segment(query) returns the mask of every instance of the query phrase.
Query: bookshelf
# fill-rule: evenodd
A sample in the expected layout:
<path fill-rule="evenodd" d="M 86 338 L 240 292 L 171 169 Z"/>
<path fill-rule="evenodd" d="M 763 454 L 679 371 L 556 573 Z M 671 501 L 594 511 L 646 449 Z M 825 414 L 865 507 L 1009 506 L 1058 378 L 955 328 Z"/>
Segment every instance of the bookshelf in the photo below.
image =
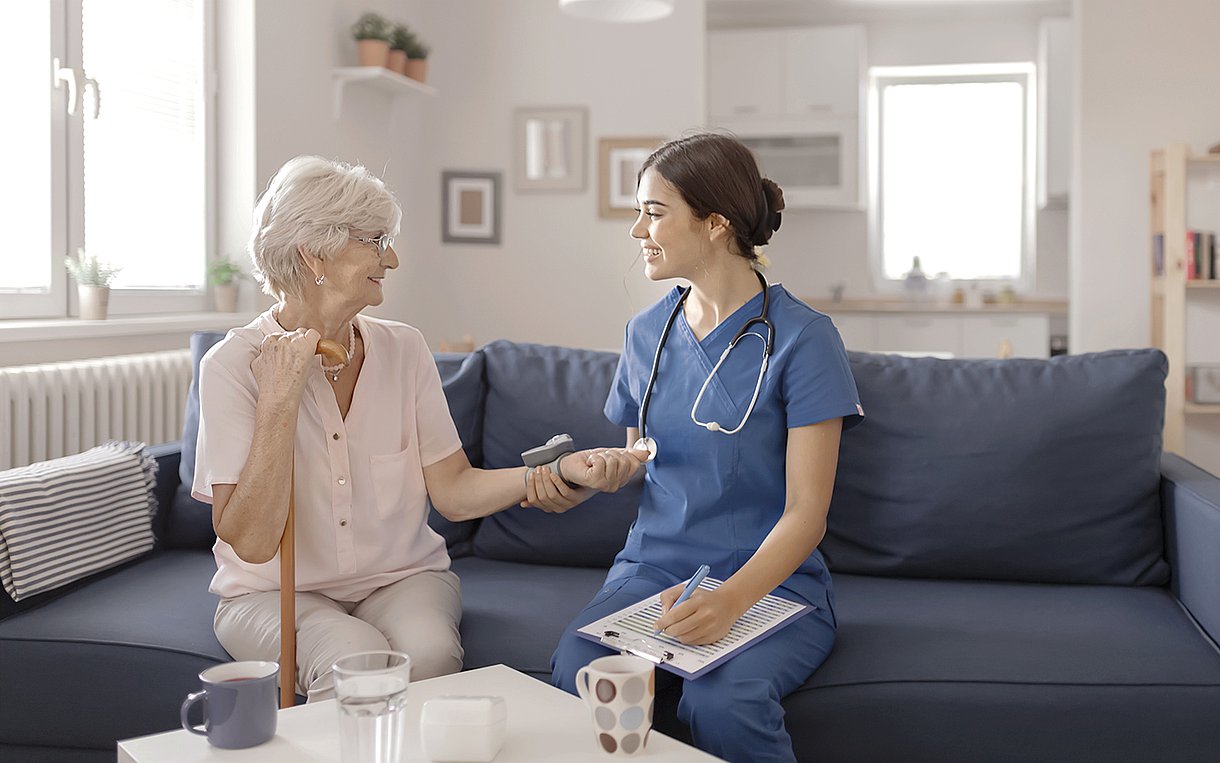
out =
<path fill-rule="evenodd" d="M 1151 316 L 1152 344 L 1163 351 L 1170 362 L 1166 383 L 1166 411 L 1164 433 L 1164 449 L 1185 456 L 1186 422 L 1188 416 L 1220 414 L 1220 404 L 1193 403 L 1186 398 L 1186 381 L 1190 359 L 1187 355 L 1187 325 L 1188 299 L 1220 294 L 1220 280 L 1188 280 L 1187 253 L 1187 230 L 1201 227 L 1196 216 L 1191 218 L 1188 226 L 1188 212 L 1192 185 L 1187 178 L 1203 175 L 1220 183 L 1220 155 L 1192 155 L 1185 144 L 1176 143 L 1152 152 L 1150 160 L 1150 210 L 1152 287 Z M 1205 213 L 1207 230 L 1220 232 L 1220 212 L 1209 216 Z"/>

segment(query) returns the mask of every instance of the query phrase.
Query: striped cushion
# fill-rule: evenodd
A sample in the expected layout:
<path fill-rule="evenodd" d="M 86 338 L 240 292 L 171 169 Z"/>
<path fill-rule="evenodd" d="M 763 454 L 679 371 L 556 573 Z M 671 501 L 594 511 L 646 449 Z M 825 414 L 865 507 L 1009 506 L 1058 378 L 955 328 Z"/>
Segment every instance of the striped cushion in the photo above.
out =
<path fill-rule="evenodd" d="M 110 442 L 82 453 L 0 473 L 0 581 L 14 602 L 53 589 L 128 560 L 152 549 L 154 542 L 150 519 L 156 507 L 154 493 L 156 460 L 144 453 L 144 443 Z"/>

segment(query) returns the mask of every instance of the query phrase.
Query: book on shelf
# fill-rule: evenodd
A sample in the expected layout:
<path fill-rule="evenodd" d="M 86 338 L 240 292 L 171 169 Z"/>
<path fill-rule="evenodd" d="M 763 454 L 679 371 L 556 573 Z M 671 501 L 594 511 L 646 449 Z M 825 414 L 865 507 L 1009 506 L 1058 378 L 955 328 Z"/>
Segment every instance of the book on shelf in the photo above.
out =
<path fill-rule="evenodd" d="M 1217 280 L 1220 276 L 1220 266 L 1216 251 L 1216 233 L 1211 231 L 1187 230 L 1185 240 L 1185 256 L 1186 280 Z M 1155 233 L 1152 238 L 1153 269 L 1154 276 L 1164 276 L 1164 237 L 1162 233 Z"/>

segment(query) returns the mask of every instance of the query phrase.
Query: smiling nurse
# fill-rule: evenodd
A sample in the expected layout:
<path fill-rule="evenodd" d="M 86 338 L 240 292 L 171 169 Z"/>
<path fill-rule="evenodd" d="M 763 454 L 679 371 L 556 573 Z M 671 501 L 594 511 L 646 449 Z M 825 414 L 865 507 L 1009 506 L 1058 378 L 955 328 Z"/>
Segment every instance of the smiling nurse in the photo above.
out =
<path fill-rule="evenodd" d="M 627 444 L 643 439 L 656 456 L 639 470 L 645 475 L 639 514 L 599 593 L 573 622 L 553 656 L 553 682 L 572 692 L 577 669 L 605 653 L 606 648 L 575 636 L 576 628 L 660 592 L 665 613 L 656 626 L 684 643 L 705 644 L 720 639 L 746 610 L 768 593 L 813 605 L 817 609 L 703 676 L 683 683 L 678 711 L 700 748 L 731 761 L 793 761 L 794 757 L 779 701 L 807 680 L 830 652 L 835 636 L 834 600 L 829 573 L 817 546 L 824 535 L 842 431 L 862 420 L 863 412 L 840 337 L 830 319 L 808 307 L 779 284 L 767 285 L 758 251 L 780 226 L 784 195 L 775 183 L 761 177 L 751 152 L 736 139 L 719 134 L 699 134 L 666 143 L 645 161 L 638 180 L 639 213 L 630 233 L 639 242 L 648 279 L 685 279 L 690 287 L 678 287 L 629 322 L 622 356 L 604 409 L 609 419 L 627 428 Z M 697 590 L 687 601 L 674 606 L 685 581 L 703 563 L 725 584 L 713 591 Z M 657 679 L 679 681 L 678 677 L 659 672 Z"/>

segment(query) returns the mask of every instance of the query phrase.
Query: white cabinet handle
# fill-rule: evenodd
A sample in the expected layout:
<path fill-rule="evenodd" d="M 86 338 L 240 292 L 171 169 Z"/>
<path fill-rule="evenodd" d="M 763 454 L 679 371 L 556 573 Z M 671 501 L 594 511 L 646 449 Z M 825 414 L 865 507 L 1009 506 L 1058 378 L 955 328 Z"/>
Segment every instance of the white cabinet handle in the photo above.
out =
<path fill-rule="evenodd" d="M 99 117 L 100 112 L 101 96 L 100 87 L 97 81 L 93 78 L 85 76 L 84 81 L 84 90 L 92 90 L 92 113 L 91 118 L 95 120 Z"/>
<path fill-rule="evenodd" d="M 62 84 L 66 84 L 68 93 L 67 115 L 74 115 L 79 107 L 81 94 L 79 84 L 80 73 L 74 68 L 61 66 L 59 58 L 55 57 L 52 64 L 53 83 L 55 88 L 59 89 Z"/>

